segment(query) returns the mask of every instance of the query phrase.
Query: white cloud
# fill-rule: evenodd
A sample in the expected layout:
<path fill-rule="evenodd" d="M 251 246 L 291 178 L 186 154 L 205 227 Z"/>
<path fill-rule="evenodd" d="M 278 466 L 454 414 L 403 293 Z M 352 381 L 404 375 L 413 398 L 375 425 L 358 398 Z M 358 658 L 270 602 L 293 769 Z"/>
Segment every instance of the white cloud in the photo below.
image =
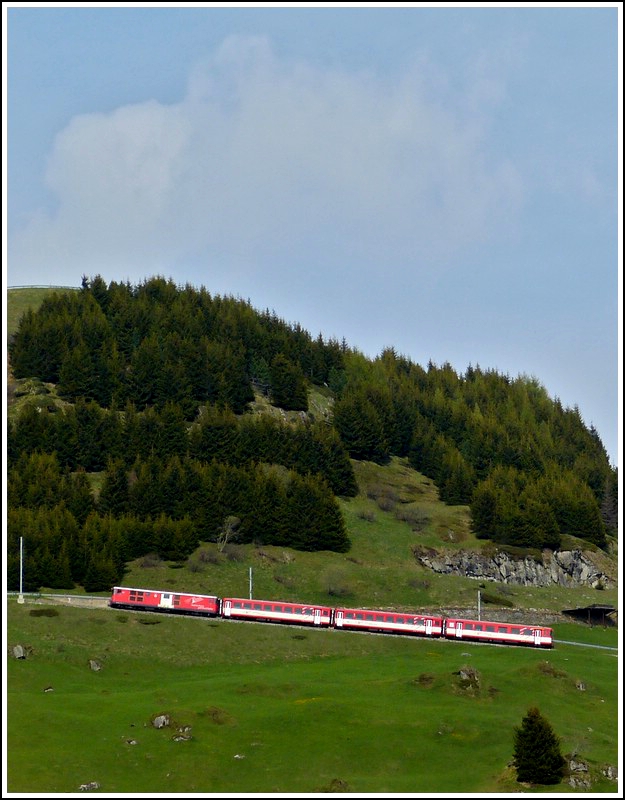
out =
<path fill-rule="evenodd" d="M 10 272 L 41 283 L 50 270 L 86 274 L 120 272 L 143 275 L 158 270 L 170 273 L 170 264 L 201 256 L 207 265 L 227 270 L 234 264 L 264 265 L 279 271 L 285 255 L 309 263 L 316 257 L 333 266 L 350 261 L 369 271 L 391 255 L 398 267 L 422 258 L 434 263 L 455 254 L 464 247 L 491 238 L 507 220 L 514 219 L 522 197 L 522 181 L 512 162 L 489 161 L 484 122 L 502 88 L 499 76 L 487 76 L 483 67 L 455 104 L 449 90 L 438 97 L 431 91 L 432 66 L 421 60 L 395 84 L 371 74 L 324 71 L 299 63 L 281 63 L 263 38 L 231 37 L 190 75 L 187 95 L 178 104 L 167 106 L 154 101 L 76 117 L 57 135 L 45 179 L 58 200 L 55 213 L 37 215 L 10 241 Z"/>

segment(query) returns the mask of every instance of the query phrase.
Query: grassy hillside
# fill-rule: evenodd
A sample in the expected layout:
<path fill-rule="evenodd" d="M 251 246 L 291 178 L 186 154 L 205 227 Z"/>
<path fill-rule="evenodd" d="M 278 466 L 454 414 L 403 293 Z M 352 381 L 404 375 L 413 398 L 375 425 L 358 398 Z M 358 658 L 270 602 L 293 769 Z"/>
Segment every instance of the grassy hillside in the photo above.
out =
<path fill-rule="evenodd" d="M 30 598 L 22 606 L 11 596 L 6 609 L 8 651 L 19 643 L 27 650 L 26 660 L 7 660 L 7 789 L 24 793 L 73 793 L 84 783 L 99 782 L 97 793 L 356 793 L 471 793 L 544 792 L 545 788 L 519 785 L 511 768 L 514 730 L 530 706 L 537 706 L 561 738 L 563 752 L 588 765 L 574 788 L 568 781 L 545 791 L 613 793 L 617 784 L 603 773 L 618 763 L 618 672 L 616 628 L 593 628 L 561 619 L 553 624 L 557 647 L 547 651 L 222 621 L 135 614 L 103 608 L 83 608 Z M 203 543 L 185 562 L 175 563 L 148 556 L 128 564 L 125 585 L 248 597 L 251 567 L 254 597 L 379 608 L 477 611 L 478 582 L 469 578 L 435 574 L 416 563 L 412 547 L 481 549 L 485 544 L 471 535 L 468 508 L 441 504 L 434 483 L 396 458 L 384 467 L 370 462 L 353 462 L 360 494 L 340 502 L 353 547 L 347 554 L 298 552 L 287 548 L 232 544 L 220 552 L 215 544 Z M 521 587 L 487 583 L 483 588 L 482 614 L 522 612 L 530 623 L 542 614 L 592 603 L 618 604 L 617 590 Z M 54 387 L 35 387 L 17 400 L 54 398 Z M 328 413 L 329 396 L 316 391 L 311 406 L 320 417 Z M 616 578 L 616 561 L 600 554 L 602 569 Z M 168 714 L 170 726 L 156 730 L 150 722 L 157 714 Z M 463 684 L 458 672 L 465 667 L 474 669 L 475 681 Z M 273 413 L 259 397 L 255 412 Z M 96 659 L 103 668 L 90 670 L 89 659 Z M 101 476 L 91 475 L 96 490 Z"/>
<path fill-rule="evenodd" d="M 339 501 L 353 546 L 348 553 L 306 552 L 276 547 L 231 544 L 220 553 L 215 544 L 205 543 L 184 563 L 171 563 L 152 558 L 142 558 L 130 563 L 124 581 L 127 585 L 149 588 L 169 588 L 226 596 L 231 595 L 247 597 L 249 593 L 249 571 L 251 567 L 254 597 L 385 608 L 416 609 L 466 608 L 468 613 L 477 613 L 477 589 L 500 601 L 490 605 L 496 609 L 541 609 L 553 611 L 594 603 L 617 604 L 617 591 L 585 588 L 507 586 L 495 583 L 481 584 L 474 579 L 433 573 L 417 563 L 411 550 L 416 544 L 441 549 L 479 549 L 488 544 L 476 539 L 470 531 L 468 508 L 459 506 L 451 507 L 439 502 L 435 487 L 430 480 L 411 469 L 400 458 L 383 467 L 369 462 L 353 462 L 360 489 L 358 497 Z M 602 556 L 602 567 L 615 576 L 616 562 Z M 482 604 L 482 616 L 486 618 L 489 604 Z M 572 540 L 571 546 L 581 546 L 583 542 Z"/>

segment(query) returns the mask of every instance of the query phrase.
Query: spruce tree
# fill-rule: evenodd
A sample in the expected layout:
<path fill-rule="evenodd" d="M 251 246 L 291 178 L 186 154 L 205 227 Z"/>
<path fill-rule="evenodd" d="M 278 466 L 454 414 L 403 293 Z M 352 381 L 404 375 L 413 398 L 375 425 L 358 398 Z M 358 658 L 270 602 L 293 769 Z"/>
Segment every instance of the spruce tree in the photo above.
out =
<path fill-rule="evenodd" d="M 109 514 L 114 516 L 118 516 L 128 511 L 129 507 L 129 479 L 124 462 L 120 459 L 109 459 L 104 477 L 104 481 L 98 499 L 98 510 L 103 514 Z"/>
<path fill-rule="evenodd" d="M 271 396 L 273 404 L 287 410 L 308 410 L 308 402 L 306 381 L 300 366 L 279 353 L 273 359 L 270 366 L 271 384 Z"/>
<path fill-rule="evenodd" d="M 564 770 L 565 762 L 560 750 L 560 742 L 551 725 L 541 714 L 537 707 L 529 708 L 527 715 L 523 718 L 521 726 L 515 729 L 514 746 L 514 762 L 517 772 L 517 781 L 537 784 L 550 785 L 559 783 L 562 779 Z"/>

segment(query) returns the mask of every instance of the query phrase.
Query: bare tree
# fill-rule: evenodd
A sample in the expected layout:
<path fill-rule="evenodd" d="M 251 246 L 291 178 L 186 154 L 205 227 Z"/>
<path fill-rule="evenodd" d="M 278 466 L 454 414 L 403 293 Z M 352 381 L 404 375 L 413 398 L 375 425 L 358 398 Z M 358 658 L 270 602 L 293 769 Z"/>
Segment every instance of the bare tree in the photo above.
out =
<path fill-rule="evenodd" d="M 221 553 L 229 542 L 236 538 L 238 534 L 241 521 L 237 516 L 227 516 L 224 521 L 217 538 L 217 547 L 219 552 Z"/>

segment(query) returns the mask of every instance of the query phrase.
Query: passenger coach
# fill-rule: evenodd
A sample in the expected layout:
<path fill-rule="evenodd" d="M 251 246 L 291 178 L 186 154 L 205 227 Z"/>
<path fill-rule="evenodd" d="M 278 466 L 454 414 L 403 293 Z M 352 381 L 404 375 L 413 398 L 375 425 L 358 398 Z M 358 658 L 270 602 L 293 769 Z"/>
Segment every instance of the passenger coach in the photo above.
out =
<path fill-rule="evenodd" d="M 553 647 L 552 629 L 546 627 L 473 620 L 446 618 L 444 629 L 444 636 L 449 639 L 466 640 L 546 647 Z"/>
<path fill-rule="evenodd" d="M 227 618 L 274 622 L 293 623 L 303 625 L 309 624 L 314 626 L 329 627 L 332 621 L 333 608 L 323 606 L 292 603 L 280 601 L 268 601 L 250 600 L 239 598 L 222 598 L 222 617 Z"/>
<path fill-rule="evenodd" d="M 443 628 L 443 618 L 433 616 L 359 609 L 335 608 L 334 627 L 355 630 L 364 630 L 374 632 L 381 632 L 403 634 L 408 634 L 441 637 Z"/>

